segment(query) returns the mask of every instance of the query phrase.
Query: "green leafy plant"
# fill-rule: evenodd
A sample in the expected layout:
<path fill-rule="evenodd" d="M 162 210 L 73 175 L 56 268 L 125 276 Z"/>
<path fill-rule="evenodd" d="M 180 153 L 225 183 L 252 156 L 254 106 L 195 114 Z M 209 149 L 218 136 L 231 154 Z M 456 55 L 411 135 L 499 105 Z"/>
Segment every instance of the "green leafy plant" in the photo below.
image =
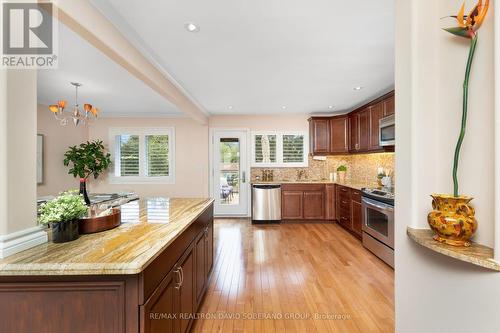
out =
<path fill-rule="evenodd" d="M 86 216 L 88 208 L 82 196 L 76 191 L 66 191 L 68 192 L 63 192 L 56 198 L 41 205 L 39 212 L 40 214 L 39 219 L 39 223 L 44 224 L 59 222 L 68 222 Z"/>
<path fill-rule="evenodd" d="M 64 155 L 64 166 L 71 166 L 68 173 L 73 175 L 74 177 L 78 177 L 86 179 L 92 175 L 93 175 L 95 179 L 108 168 L 111 163 L 110 154 L 106 152 L 102 141 L 98 140 L 90 142 L 91 141 L 75 146 L 69 147 L 69 149 Z"/>
<path fill-rule="evenodd" d="M 347 171 L 347 167 L 345 165 L 341 165 L 337 168 L 337 172 L 345 172 Z"/>

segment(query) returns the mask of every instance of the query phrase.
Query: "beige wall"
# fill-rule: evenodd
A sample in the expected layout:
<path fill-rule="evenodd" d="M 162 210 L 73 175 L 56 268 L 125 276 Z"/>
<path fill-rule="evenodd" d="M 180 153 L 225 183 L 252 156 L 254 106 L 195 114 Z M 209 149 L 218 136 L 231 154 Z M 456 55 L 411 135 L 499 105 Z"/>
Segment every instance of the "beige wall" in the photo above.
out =
<path fill-rule="evenodd" d="M 90 125 L 88 130 L 89 140 L 100 139 L 108 146 L 110 127 L 175 127 L 175 184 L 110 184 L 107 175 L 103 175 L 96 181 L 91 181 L 89 189 L 93 192 L 113 192 L 134 190 L 140 197 L 157 196 L 196 197 L 208 197 L 208 127 L 200 124 L 189 118 L 103 118 Z"/>
<path fill-rule="evenodd" d="M 43 184 L 37 186 L 37 192 L 38 196 L 55 195 L 64 190 L 79 188 L 78 180 L 68 173 L 69 168 L 63 165 L 64 154 L 70 146 L 78 145 L 87 140 L 87 128 L 84 126 L 75 127 L 70 121 L 67 126 L 62 126 L 56 121 L 46 105 L 38 105 L 37 116 L 37 120 L 38 134 L 44 134 L 44 180 Z"/>
<path fill-rule="evenodd" d="M 36 103 L 37 99 L 36 82 L 36 70 L 1 70 L 2 98 L 0 104 L 0 170 L 0 236 L 36 226 L 36 127 Z"/>
<path fill-rule="evenodd" d="M 499 306 L 500 282 L 499 274 L 440 255 L 416 245 L 406 236 L 406 227 L 428 228 L 426 216 L 431 209 L 430 192 L 453 193 L 451 174 L 454 150 L 460 127 L 462 86 L 468 48 L 467 40 L 455 37 L 441 30 L 443 26 L 454 25 L 453 20 L 439 20 L 443 16 L 455 14 L 462 3 L 452 0 L 408 0 L 396 2 L 396 126 L 397 130 L 396 163 L 397 178 L 396 183 L 395 263 L 396 331 L 408 333 L 427 332 L 497 332 L 500 325 L 500 318 L 495 311 Z M 494 12 L 491 8 L 488 16 L 479 33 L 479 39 L 470 82 L 469 117 L 467 132 L 461 154 L 459 174 L 461 193 L 473 196 L 479 225 L 475 240 L 492 247 L 495 228 L 494 207 L 494 104 Z M 457 320 L 457 305 L 466 307 L 466 318 Z M 472 6 L 475 1 L 467 1 L 467 6 Z"/>

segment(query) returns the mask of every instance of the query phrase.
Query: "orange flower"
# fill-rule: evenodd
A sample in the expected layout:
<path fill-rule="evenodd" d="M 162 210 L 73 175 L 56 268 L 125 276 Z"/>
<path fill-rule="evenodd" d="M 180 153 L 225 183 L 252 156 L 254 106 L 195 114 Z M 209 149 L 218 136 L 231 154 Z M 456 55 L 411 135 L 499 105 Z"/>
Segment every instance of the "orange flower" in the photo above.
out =
<path fill-rule="evenodd" d="M 98 114 L 98 109 L 94 107 L 92 107 L 90 111 L 96 118 Z"/>
<path fill-rule="evenodd" d="M 476 32 L 480 27 L 484 20 L 488 11 L 489 5 L 489 0 L 485 0 L 485 2 L 483 5 L 483 0 L 479 0 L 467 16 L 464 15 L 465 9 L 465 2 L 461 7 L 458 14 L 455 16 L 449 16 L 457 19 L 458 27 L 447 28 L 443 29 L 455 35 L 463 37 L 472 39 L 476 36 Z"/>
<path fill-rule="evenodd" d="M 49 105 L 49 110 L 53 113 L 57 113 L 59 110 L 58 105 Z"/>

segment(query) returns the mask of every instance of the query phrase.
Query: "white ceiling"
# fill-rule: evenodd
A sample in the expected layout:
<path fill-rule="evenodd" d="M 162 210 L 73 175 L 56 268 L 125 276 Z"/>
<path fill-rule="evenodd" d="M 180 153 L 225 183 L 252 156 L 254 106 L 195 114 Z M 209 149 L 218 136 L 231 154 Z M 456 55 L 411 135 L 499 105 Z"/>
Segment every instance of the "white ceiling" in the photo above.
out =
<path fill-rule="evenodd" d="M 38 102 L 46 105 L 55 104 L 60 98 L 68 101 L 69 105 L 73 105 L 75 101 L 75 92 L 74 87 L 70 85 L 70 81 L 79 82 L 83 84 L 79 91 L 79 104 L 90 103 L 99 109 L 102 117 L 125 116 L 177 116 L 182 114 L 178 109 L 164 98 L 147 86 L 109 58 L 62 24 L 59 24 L 59 41 L 58 70 L 38 70 Z"/>
<path fill-rule="evenodd" d="M 162 69 L 167 71 L 181 86 L 211 114 L 276 114 L 329 112 L 328 106 L 333 104 L 335 111 L 349 110 L 393 88 L 394 80 L 394 0 L 358 0 L 354 1 L 336 0 L 260 0 L 246 1 L 224 0 L 91 0 L 131 41 Z M 71 52 L 78 58 L 70 60 L 72 64 L 82 61 L 95 66 L 95 58 L 90 61 L 77 50 L 65 51 L 63 46 L 61 52 Z M 199 33 L 189 33 L 184 29 L 185 22 L 193 22 L 200 26 Z M 361 91 L 353 91 L 355 86 L 364 86 Z M 112 84 L 120 81 L 108 76 Z"/>

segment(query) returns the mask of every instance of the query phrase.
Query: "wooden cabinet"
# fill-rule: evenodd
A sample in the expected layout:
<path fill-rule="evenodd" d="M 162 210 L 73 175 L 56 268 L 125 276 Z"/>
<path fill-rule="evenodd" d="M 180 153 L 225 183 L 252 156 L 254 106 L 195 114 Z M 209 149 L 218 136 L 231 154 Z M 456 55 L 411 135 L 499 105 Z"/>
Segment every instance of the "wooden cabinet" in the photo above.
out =
<path fill-rule="evenodd" d="M 369 150 L 377 150 L 381 149 L 379 142 L 380 138 L 379 137 L 379 120 L 384 117 L 384 103 L 380 102 L 370 107 L 370 127 L 369 134 L 370 132 L 369 143 Z"/>
<path fill-rule="evenodd" d="M 333 184 L 326 184 L 325 189 L 325 195 L 326 193 L 325 202 L 325 219 L 329 220 L 333 220 L 336 219 L 335 210 L 336 212 L 335 201 L 335 185 Z"/>
<path fill-rule="evenodd" d="M 325 216 L 326 196 L 324 184 L 282 184 L 282 221 L 293 220 L 324 220 Z"/>
<path fill-rule="evenodd" d="M 283 185 L 282 190 L 282 220 L 299 220 L 303 218 L 303 190 L 287 189 Z"/>
<path fill-rule="evenodd" d="M 325 194 L 324 189 L 318 190 L 308 190 L 304 191 L 303 196 L 303 218 L 307 220 L 323 220 L 325 217 L 324 213 L 325 209 L 324 210 L 325 202 Z"/>
<path fill-rule="evenodd" d="M 213 263 L 213 225 L 208 225 L 204 230 L 197 238 L 195 241 L 196 257 L 196 274 L 195 276 L 196 304 L 200 305 L 204 295 L 207 288 L 207 283 L 212 269 Z"/>
<path fill-rule="evenodd" d="M 178 322 L 175 318 L 179 312 L 178 306 L 176 302 L 177 297 L 175 296 L 177 287 L 180 282 L 179 268 L 176 267 L 168 273 L 156 290 L 146 303 L 139 307 L 141 319 L 142 317 L 140 333 L 167 332 L 177 332 Z M 164 314 L 168 314 L 170 318 L 162 319 L 164 320 L 158 319 Z M 153 320 L 156 316 L 158 316 L 157 320 Z"/>
<path fill-rule="evenodd" d="M 173 295 L 178 297 L 179 310 L 179 314 L 194 314 L 199 305 L 194 301 L 195 289 L 195 282 L 194 277 L 195 271 L 194 246 L 192 245 L 181 259 L 178 264 L 180 271 L 180 279 L 181 277 L 180 285 L 175 287 L 176 293 Z M 178 324 L 180 328 L 178 332 L 184 333 L 188 331 L 191 321 L 188 316 L 182 318 L 179 316 Z"/>
<path fill-rule="evenodd" d="M 362 196 L 360 191 L 352 189 L 351 192 L 351 219 L 352 230 L 360 239 L 362 235 L 362 211 L 361 200 Z"/>
<path fill-rule="evenodd" d="M 384 117 L 395 114 L 394 101 L 394 92 L 391 92 L 353 111 L 346 115 L 329 117 L 313 117 L 309 119 L 310 127 L 310 154 L 315 155 L 329 155 L 351 153 L 363 153 L 383 150 L 379 143 L 379 120 Z"/>
<path fill-rule="evenodd" d="M 143 325 L 140 331 L 145 333 L 168 332 L 176 332 L 183 333 L 187 332 L 191 322 L 190 317 L 181 318 L 180 314 L 185 314 L 194 313 L 196 308 L 193 299 L 195 286 L 194 275 L 195 270 L 194 257 L 195 250 L 192 244 L 183 256 L 163 280 L 145 304 L 139 307 Z"/>
<path fill-rule="evenodd" d="M 314 155 L 326 155 L 330 153 L 330 140 L 331 142 L 330 133 L 330 119 L 326 117 L 322 117 L 320 118 L 313 118 L 309 119 L 310 135 L 310 153 Z"/>
<path fill-rule="evenodd" d="M 206 278 L 206 282 L 208 282 L 211 273 L 213 268 L 213 261 L 214 239 L 214 230 L 213 223 L 209 224 L 207 229 L 205 241 L 206 259 L 206 272 L 205 270 Z"/>
<path fill-rule="evenodd" d="M 204 294 L 206 277 L 206 255 L 207 257 L 206 249 L 205 234 L 203 231 L 197 238 L 195 242 L 196 256 L 196 270 L 195 283 L 196 289 L 195 287 L 196 298 L 197 304 L 200 304 Z"/>
<path fill-rule="evenodd" d="M 359 112 L 359 130 L 358 128 L 359 134 L 359 151 L 364 152 L 368 151 L 369 147 L 370 129 L 370 112 L 369 108 L 366 108 Z"/>
<path fill-rule="evenodd" d="M 348 116 L 338 116 L 330 118 L 330 154 L 341 154 L 349 152 L 348 139 L 348 130 L 349 120 Z"/>
<path fill-rule="evenodd" d="M 349 151 L 353 153 L 355 153 L 360 150 L 359 149 L 359 144 L 360 140 L 359 135 L 359 113 L 353 113 L 349 115 Z"/>
<path fill-rule="evenodd" d="M 383 115 L 384 117 L 395 114 L 395 99 L 394 92 L 388 96 L 383 102 Z"/>
<path fill-rule="evenodd" d="M 340 225 L 349 230 L 351 229 L 351 189 L 347 187 L 339 185 L 336 185 L 336 205 L 337 219 Z"/>
<path fill-rule="evenodd" d="M 349 151 L 355 153 L 360 152 L 364 152 L 368 150 L 369 142 L 369 109 L 364 109 L 354 113 L 349 116 L 349 136 L 350 138 Z"/>
<path fill-rule="evenodd" d="M 336 211 L 337 209 L 336 218 L 341 226 L 361 239 L 362 233 L 362 221 L 361 198 L 362 198 L 361 191 L 340 185 L 336 185 Z"/>

